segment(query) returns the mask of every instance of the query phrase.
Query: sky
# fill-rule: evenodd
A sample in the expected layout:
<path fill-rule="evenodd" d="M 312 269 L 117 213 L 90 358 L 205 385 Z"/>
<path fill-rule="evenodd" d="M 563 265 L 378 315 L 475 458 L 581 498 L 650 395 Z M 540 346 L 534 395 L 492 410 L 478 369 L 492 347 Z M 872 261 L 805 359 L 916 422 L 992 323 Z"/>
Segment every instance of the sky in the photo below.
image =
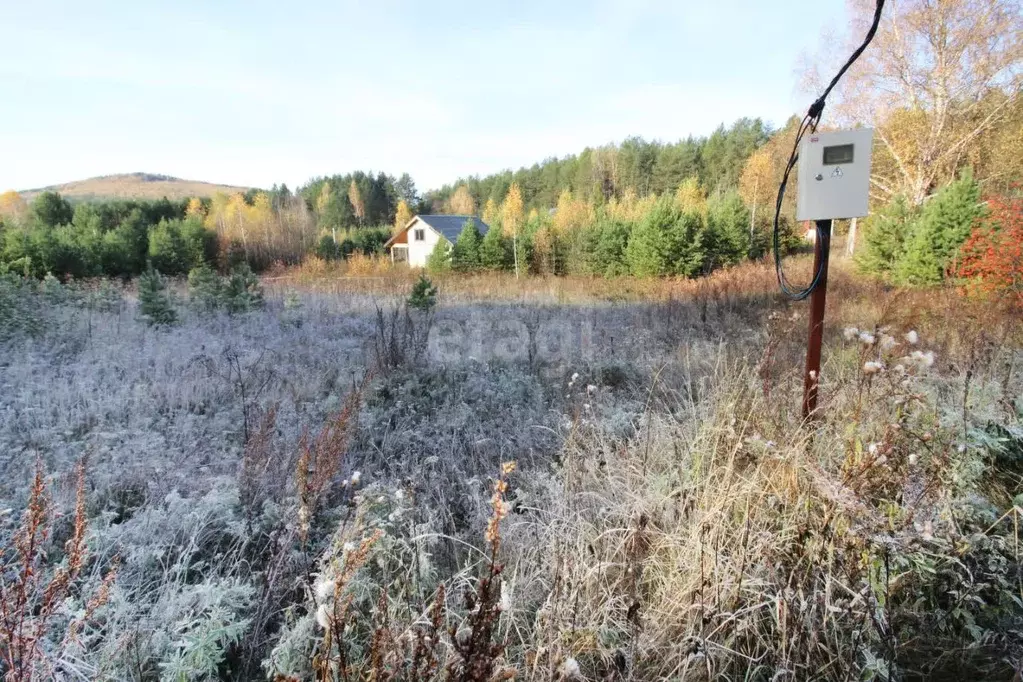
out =
<path fill-rule="evenodd" d="M 422 191 L 465 177 L 519 167 L 635 135 L 667 141 L 708 133 L 745 115 L 779 125 L 814 99 L 798 89 L 800 60 L 819 49 L 821 35 L 845 25 L 843 0 L 633 0 L 403 1 L 295 0 L 291 2 L 204 0 L 32 0 L 0 0 L 0 190 L 34 188 L 100 175 L 141 171 L 227 184 L 264 187 L 285 181 L 292 189 L 314 177 L 357 170 L 410 173 Z"/>

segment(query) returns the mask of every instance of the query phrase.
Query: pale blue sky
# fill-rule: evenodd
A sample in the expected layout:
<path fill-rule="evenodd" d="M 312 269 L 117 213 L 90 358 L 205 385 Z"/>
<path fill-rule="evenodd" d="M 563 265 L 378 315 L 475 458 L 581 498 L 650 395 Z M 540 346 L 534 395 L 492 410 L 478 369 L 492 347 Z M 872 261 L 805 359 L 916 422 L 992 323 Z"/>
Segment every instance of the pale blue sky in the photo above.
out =
<path fill-rule="evenodd" d="M 293 187 L 312 177 L 358 169 L 412 174 L 420 189 L 430 189 L 461 176 L 513 168 L 634 135 L 665 140 L 706 133 L 741 116 L 759 116 L 778 125 L 813 99 L 797 89 L 799 57 L 816 49 L 822 33 L 845 23 L 843 0 L 596 0 L 495 2 L 374 0 L 267 2 L 108 0 L 0 0 L 0 190 L 31 188 L 104 174 L 143 171 L 222 183 L 267 187 L 282 180 Z"/>

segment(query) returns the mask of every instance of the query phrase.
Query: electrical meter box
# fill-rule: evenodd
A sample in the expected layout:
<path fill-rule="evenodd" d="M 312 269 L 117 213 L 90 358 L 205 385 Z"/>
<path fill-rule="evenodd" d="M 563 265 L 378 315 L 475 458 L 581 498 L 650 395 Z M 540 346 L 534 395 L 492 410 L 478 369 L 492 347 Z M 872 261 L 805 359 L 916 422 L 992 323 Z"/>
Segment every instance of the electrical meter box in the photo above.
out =
<path fill-rule="evenodd" d="M 802 221 L 864 217 L 868 212 L 868 205 L 873 129 L 862 128 L 853 130 L 809 133 L 804 137 L 799 153 L 798 170 L 798 185 L 796 219 Z"/>

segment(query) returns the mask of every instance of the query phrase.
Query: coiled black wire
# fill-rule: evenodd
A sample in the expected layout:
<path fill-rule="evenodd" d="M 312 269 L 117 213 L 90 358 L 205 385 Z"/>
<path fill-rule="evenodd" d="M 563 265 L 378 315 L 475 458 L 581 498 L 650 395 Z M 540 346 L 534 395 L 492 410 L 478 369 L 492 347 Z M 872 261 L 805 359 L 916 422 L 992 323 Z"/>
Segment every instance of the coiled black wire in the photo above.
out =
<path fill-rule="evenodd" d="M 791 154 L 785 168 L 777 197 L 773 228 L 773 247 L 776 270 L 779 286 L 783 294 L 789 298 L 797 301 L 806 299 L 819 286 L 822 275 L 824 258 L 818 265 L 808 286 L 802 289 L 791 287 L 784 274 L 781 259 L 780 218 L 784 196 L 790 175 L 798 160 L 798 154 L 801 141 L 806 132 L 814 133 L 821 119 L 827 98 L 835 86 L 874 38 L 879 25 L 885 0 L 876 0 L 876 6 L 872 24 L 862 43 L 852 54 L 819 97 L 810 107 L 799 126 Z M 822 247 L 826 247 L 825 237 L 818 221 L 816 225 L 816 238 Z"/>

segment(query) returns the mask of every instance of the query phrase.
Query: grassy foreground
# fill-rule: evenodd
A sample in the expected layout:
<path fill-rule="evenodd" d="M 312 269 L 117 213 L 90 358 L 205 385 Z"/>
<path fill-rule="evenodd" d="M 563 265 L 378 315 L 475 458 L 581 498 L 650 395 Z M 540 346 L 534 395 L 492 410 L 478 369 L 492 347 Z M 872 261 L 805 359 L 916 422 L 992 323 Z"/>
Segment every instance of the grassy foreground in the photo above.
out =
<path fill-rule="evenodd" d="M 1023 656 L 1023 573 L 1018 536 L 1023 448 L 1020 319 L 946 290 L 890 290 L 837 269 L 830 291 L 820 417 L 805 425 L 798 416 L 806 308 L 778 300 L 769 267 L 752 265 L 691 283 L 488 277 L 443 280 L 436 311 L 389 314 L 410 285 L 400 275 L 311 281 L 296 277 L 268 280 L 266 309 L 234 317 L 188 311 L 174 329 L 150 329 L 136 320 L 132 292 L 19 289 L 18 331 L 4 342 L 0 430 L 0 532 L 6 548 L 0 607 L 0 666 L 8 679 L 597 680 L 1013 679 Z"/>

